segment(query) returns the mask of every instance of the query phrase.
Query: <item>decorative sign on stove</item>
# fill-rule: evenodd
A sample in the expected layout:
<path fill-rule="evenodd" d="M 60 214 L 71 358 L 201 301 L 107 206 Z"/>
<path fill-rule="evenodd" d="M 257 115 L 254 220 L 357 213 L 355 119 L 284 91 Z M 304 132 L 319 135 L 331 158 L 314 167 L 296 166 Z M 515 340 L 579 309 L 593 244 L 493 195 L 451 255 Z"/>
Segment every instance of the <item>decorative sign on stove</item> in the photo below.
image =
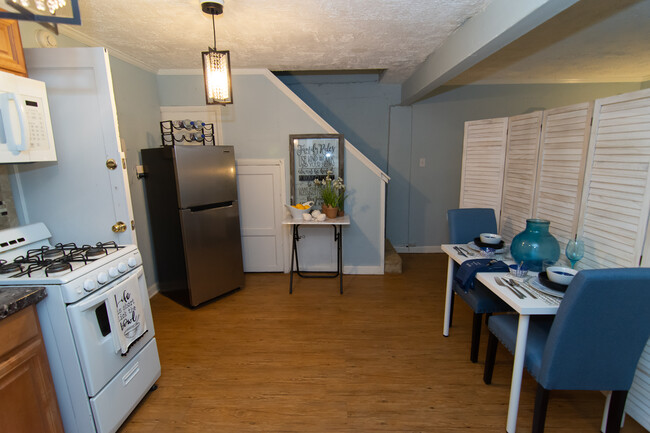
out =
<path fill-rule="evenodd" d="M 321 180 L 325 178 L 329 169 L 337 177 L 343 177 L 344 138 L 342 134 L 303 134 L 301 135 L 290 135 L 291 196 L 291 204 L 315 201 L 317 206 L 321 205 L 319 191 L 314 182 L 315 178 Z"/>
<path fill-rule="evenodd" d="M 118 285 L 107 293 L 107 297 L 109 306 L 111 327 L 114 332 L 113 334 L 115 350 L 122 353 L 122 355 L 126 355 L 131 346 L 146 330 L 146 324 L 141 318 L 142 306 L 137 284 L 132 284 L 130 280 L 134 278 L 133 277 L 127 281 L 127 284 Z"/>

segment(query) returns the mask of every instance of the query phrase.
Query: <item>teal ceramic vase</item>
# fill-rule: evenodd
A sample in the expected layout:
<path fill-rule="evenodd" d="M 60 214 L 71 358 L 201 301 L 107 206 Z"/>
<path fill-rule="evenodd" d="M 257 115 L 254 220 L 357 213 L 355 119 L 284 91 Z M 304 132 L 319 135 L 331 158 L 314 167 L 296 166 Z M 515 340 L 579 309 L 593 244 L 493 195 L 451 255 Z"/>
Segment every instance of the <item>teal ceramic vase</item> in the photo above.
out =
<path fill-rule="evenodd" d="M 541 219 L 526 219 L 526 229 L 514 237 L 510 248 L 512 257 L 516 263 L 523 263 L 528 266 L 529 270 L 539 272 L 554 264 L 559 259 L 560 253 L 560 248 L 557 239 L 549 233 L 550 221 Z"/>

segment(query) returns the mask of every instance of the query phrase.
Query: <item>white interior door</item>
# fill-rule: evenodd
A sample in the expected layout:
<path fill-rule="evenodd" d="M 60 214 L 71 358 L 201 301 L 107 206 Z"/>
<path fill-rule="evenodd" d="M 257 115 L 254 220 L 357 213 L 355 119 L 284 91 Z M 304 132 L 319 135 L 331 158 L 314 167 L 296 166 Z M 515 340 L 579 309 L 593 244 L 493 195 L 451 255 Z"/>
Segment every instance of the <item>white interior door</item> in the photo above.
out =
<path fill-rule="evenodd" d="M 283 232 L 281 223 L 284 216 L 284 169 L 280 160 L 237 160 L 237 178 L 242 240 L 242 252 L 245 272 L 282 272 L 284 268 L 284 257 Z"/>
<path fill-rule="evenodd" d="M 51 113 L 53 131 L 58 162 L 15 164 L 12 184 L 21 224 L 44 222 L 53 234 L 52 242 L 94 243 L 113 240 L 121 244 L 136 244 L 130 193 L 126 170 L 125 155 L 121 150 L 108 55 L 104 48 L 59 48 L 55 49 L 25 49 L 25 56 L 30 78 L 45 81 Z M 126 231 L 116 234 L 111 228 L 118 222 L 126 224 Z M 109 160 L 115 161 L 115 169 L 109 169 L 106 165 Z"/>

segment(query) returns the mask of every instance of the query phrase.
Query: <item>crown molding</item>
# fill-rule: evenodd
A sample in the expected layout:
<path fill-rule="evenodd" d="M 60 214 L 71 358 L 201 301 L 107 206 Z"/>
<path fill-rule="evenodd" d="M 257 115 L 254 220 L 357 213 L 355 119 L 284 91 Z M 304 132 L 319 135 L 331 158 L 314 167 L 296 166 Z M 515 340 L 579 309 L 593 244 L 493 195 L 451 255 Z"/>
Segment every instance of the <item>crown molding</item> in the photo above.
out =
<path fill-rule="evenodd" d="M 109 55 L 113 56 L 134 66 L 149 72 L 157 73 L 157 69 L 148 64 L 145 63 L 140 60 L 102 42 L 97 40 L 70 26 L 59 26 L 59 32 L 64 35 L 84 44 L 90 47 L 103 47 L 107 49 Z"/>

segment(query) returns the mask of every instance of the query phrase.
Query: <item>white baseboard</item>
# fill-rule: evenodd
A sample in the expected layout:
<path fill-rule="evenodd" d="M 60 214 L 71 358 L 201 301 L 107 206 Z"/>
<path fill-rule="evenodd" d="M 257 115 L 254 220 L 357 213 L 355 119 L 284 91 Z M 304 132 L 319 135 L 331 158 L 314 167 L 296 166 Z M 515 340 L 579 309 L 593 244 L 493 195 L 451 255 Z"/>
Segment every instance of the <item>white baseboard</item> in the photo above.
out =
<path fill-rule="evenodd" d="M 382 275 L 384 274 L 383 270 L 381 266 L 344 266 L 344 274 L 348 274 L 371 275 Z"/>
<path fill-rule="evenodd" d="M 407 246 L 394 246 L 397 253 L 441 253 L 442 251 L 441 246 L 415 246 L 411 247 Z"/>
<path fill-rule="evenodd" d="M 155 294 L 159 292 L 158 285 L 156 282 L 148 287 L 148 292 L 149 298 L 153 297 Z"/>
<path fill-rule="evenodd" d="M 343 274 L 371 275 L 383 275 L 383 270 L 381 266 L 343 266 Z M 313 266 L 308 269 L 302 269 L 302 271 L 309 272 L 334 272 L 337 270 L 322 266 Z"/>

